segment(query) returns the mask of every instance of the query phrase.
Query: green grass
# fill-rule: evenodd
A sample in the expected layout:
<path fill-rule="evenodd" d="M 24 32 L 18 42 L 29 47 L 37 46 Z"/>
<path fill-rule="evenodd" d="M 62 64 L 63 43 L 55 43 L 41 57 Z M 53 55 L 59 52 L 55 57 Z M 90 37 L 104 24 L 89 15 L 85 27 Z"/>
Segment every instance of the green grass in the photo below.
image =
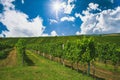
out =
<path fill-rule="evenodd" d="M 29 65 L 30 66 L 18 67 L 13 67 L 9 68 L 9 67 L 0 68 L 0 80 L 90 80 L 93 78 L 89 77 L 88 77 L 68 68 L 63 66 L 60 64 L 46 59 L 42 57 L 32 53 L 28 51 L 27 53 L 28 57 L 28 59 L 26 59 L 27 65 Z M 72 41 L 78 39 L 80 39 L 84 36 L 65 36 L 61 37 L 40 37 L 24 38 L 27 42 L 26 43 L 27 48 L 29 49 L 29 46 L 35 47 L 33 45 L 40 45 L 47 43 L 51 43 L 59 41 L 62 41 L 64 44 L 68 40 Z M 94 37 L 96 42 L 103 43 L 109 42 L 112 43 L 116 43 L 119 47 L 120 43 L 120 35 L 115 36 L 113 35 L 92 35 L 90 36 Z M 7 46 L 8 48 L 10 45 L 10 48 L 16 45 L 14 44 L 21 38 L 9 38 L 1 39 L 0 37 L 0 42 Z M 113 71 L 113 67 L 112 65 L 108 65 L 107 68 L 104 64 L 98 63 L 97 65 L 98 69 L 101 69 L 107 71 Z M 119 66 L 118 72 L 120 72 L 120 68 Z M 10 61 L 8 58 L 8 62 Z M 3 54 L 0 55 L 3 56 Z M 16 62 L 19 63 L 19 62 L 20 61 Z"/>
<path fill-rule="evenodd" d="M 116 72 L 120 73 L 120 67 L 119 65 L 117 71 L 114 71 L 114 66 L 109 64 L 105 64 L 100 62 L 96 62 L 95 61 L 96 67 L 109 71 Z"/>
<path fill-rule="evenodd" d="M 82 74 L 70 69 L 70 68 L 65 67 L 60 64 L 49 60 L 36 54 L 32 53 L 29 51 L 27 51 L 27 55 L 31 61 L 34 61 L 32 62 L 35 63 L 30 66 L 18 67 L 14 67 L 8 68 L 10 67 L 5 68 L 4 66 L 4 68 L 0 68 L 0 80 L 93 80 L 92 78 Z"/>

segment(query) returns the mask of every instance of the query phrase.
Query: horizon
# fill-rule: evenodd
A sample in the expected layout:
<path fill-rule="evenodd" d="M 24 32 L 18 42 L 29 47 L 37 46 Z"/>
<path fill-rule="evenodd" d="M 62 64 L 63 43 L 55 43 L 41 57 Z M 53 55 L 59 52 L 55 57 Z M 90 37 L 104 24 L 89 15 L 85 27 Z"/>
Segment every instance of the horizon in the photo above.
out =
<path fill-rule="evenodd" d="M 31 0 L 32 1 L 26 0 L 0 0 L 0 37 L 33 37 L 60 36 L 66 36 L 85 35 L 90 35 L 94 34 L 98 35 L 102 34 L 119 33 L 120 33 L 120 22 L 119 24 L 120 18 L 120 1 L 118 0 L 85 0 L 87 1 L 81 0 L 35 0 L 37 1 Z"/>

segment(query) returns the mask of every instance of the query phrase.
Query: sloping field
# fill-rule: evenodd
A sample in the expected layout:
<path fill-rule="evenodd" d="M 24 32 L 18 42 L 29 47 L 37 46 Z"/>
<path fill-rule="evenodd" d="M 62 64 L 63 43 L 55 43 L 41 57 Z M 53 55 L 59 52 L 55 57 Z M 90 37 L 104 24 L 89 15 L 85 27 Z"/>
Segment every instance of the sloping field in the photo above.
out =
<path fill-rule="evenodd" d="M 0 68 L 3 67 L 12 67 L 17 65 L 17 61 L 16 63 L 17 59 L 16 50 L 14 48 L 9 54 L 7 57 L 7 58 L 0 60 Z"/>
<path fill-rule="evenodd" d="M 26 54 L 29 59 L 28 61 L 27 59 L 27 62 L 28 64 L 33 63 L 29 66 L 19 67 L 4 67 L 0 68 L 0 80 L 94 80 L 90 77 L 88 77 L 75 71 L 63 66 L 60 64 L 49 60 L 39 56 L 39 55 L 32 53 L 29 51 L 28 50 Z M 11 54 L 14 54 L 15 51 L 11 51 L 10 53 L 11 53 L 8 57 L 10 62 L 8 63 L 12 64 L 10 63 L 15 63 L 17 62 L 13 62 L 15 61 L 11 59 L 13 59 L 13 56 L 15 57 L 15 55 L 13 55 Z M 7 62 L 6 60 L 3 62 Z"/>

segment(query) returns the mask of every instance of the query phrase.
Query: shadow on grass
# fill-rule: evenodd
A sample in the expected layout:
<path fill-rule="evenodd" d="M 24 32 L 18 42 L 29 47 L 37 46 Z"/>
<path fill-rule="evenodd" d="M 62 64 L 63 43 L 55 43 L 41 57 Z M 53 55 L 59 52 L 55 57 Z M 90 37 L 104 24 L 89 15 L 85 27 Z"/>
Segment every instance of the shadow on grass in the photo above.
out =
<path fill-rule="evenodd" d="M 25 54 L 24 55 L 24 59 L 28 66 L 34 66 L 35 65 L 33 61 Z"/>
<path fill-rule="evenodd" d="M 7 58 L 9 54 L 12 49 L 8 49 L 0 51 L 0 60 L 6 59 Z"/>
<path fill-rule="evenodd" d="M 81 73 L 86 76 L 87 75 L 87 71 L 83 71 L 79 69 L 80 70 L 75 69 L 74 67 L 72 68 L 71 65 L 64 64 L 65 67 L 71 68 L 73 70 L 78 71 L 76 72 Z M 95 80 L 105 80 L 105 78 L 103 78 L 90 74 L 89 76 L 93 78 Z M 52 61 L 54 61 L 58 63 L 59 63 L 56 59 L 52 58 Z M 42 56 L 45 58 L 50 60 L 47 56 L 46 58 L 46 54 L 45 56 L 41 55 Z M 61 62 L 61 64 L 62 64 L 62 63 Z"/>
<path fill-rule="evenodd" d="M 89 75 L 95 79 L 93 80 L 105 80 L 105 79 L 91 74 Z M 74 70 L 78 72 L 78 73 L 82 73 L 83 75 L 87 75 L 87 71 L 83 71 L 79 69 L 80 70 L 78 70 L 74 68 L 71 69 Z M 70 68 L 72 67 L 68 65 L 67 65 L 64 66 Z"/>

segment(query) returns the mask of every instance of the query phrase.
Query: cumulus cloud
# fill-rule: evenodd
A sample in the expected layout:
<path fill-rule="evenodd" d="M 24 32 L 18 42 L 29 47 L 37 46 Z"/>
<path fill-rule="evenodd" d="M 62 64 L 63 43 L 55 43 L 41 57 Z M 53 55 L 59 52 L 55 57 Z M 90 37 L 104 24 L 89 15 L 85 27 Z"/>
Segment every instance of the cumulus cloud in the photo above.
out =
<path fill-rule="evenodd" d="M 72 11 L 75 6 L 74 1 L 76 0 L 67 0 L 67 2 L 63 1 L 65 2 L 61 2 L 60 6 L 60 10 L 61 8 L 65 14 L 71 14 Z"/>
<path fill-rule="evenodd" d="M 22 4 L 24 4 L 24 0 L 21 0 Z"/>
<path fill-rule="evenodd" d="M 44 36 L 43 37 L 49 36 L 49 35 L 45 33 L 40 36 Z"/>
<path fill-rule="evenodd" d="M 114 3 L 114 0 L 107 0 L 110 1 L 112 3 Z"/>
<path fill-rule="evenodd" d="M 80 32 L 78 31 L 77 30 L 76 35 L 80 35 Z"/>
<path fill-rule="evenodd" d="M 75 19 L 76 18 L 72 17 L 68 16 L 70 17 L 63 17 L 59 20 L 63 22 L 64 21 L 72 21 L 72 23 Z"/>
<path fill-rule="evenodd" d="M 80 18 L 82 21 L 82 23 L 80 27 L 81 31 L 80 34 L 94 34 L 109 33 L 116 33 L 120 32 L 119 21 L 120 23 L 120 7 L 116 7 L 118 8 L 105 10 L 98 12 L 100 13 L 91 13 L 88 9 L 82 13 L 84 15 L 78 14 L 76 12 L 75 16 Z M 90 7 L 91 6 L 87 7 L 90 8 Z M 93 8 L 92 10 L 94 10 Z"/>
<path fill-rule="evenodd" d="M 75 6 L 75 4 L 70 4 L 75 0 L 68 0 L 68 1 L 64 9 L 64 13 L 69 14 L 71 14 L 72 11 Z"/>
<path fill-rule="evenodd" d="M 0 33 L 0 37 L 3 37 L 2 33 L 1 35 Z"/>
<path fill-rule="evenodd" d="M 77 13 L 75 13 L 75 17 L 81 17 L 81 14 Z"/>
<path fill-rule="evenodd" d="M 11 10 L 9 11 L 5 11 L 3 15 L 5 17 L 1 18 L 0 22 L 1 21 L 6 27 L 7 25 L 7 29 L 10 31 L 2 32 L 5 34 L 10 37 L 10 36 L 15 37 L 20 36 L 18 37 L 27 36 L 25 37 L 30 36 L 38 36 L 42 35 L 43 32 L 45 27 L 42 25 L 43 20 L 39 17 L 37 17 L 33 19 L 30 21 L 26 20 L 28 19 L 28 16 L 27 15 L 23 13 L 18 11 Z"/>
<path fill-rule="evenodd" d="M 14 5 L 11 3 L 15 0 L 2 0 L 2 3 L 4 7 L 5 11 L 1 14 L 0 18 L 0 22 L 5 25 L 8 30 L 9 31 L 2 31 L 3 36 L 4 34 L 8 37 L 26 37 L 37 36 L 41 36 L 46 34 L 43 34 L 43 32 L 45 28 L 45 26 L 43 26 L 43 19 L 39 17 L 39 16 L 33 19 L 29 20 L 29 16 L 26 14 L 22 12 L 18 11 L 14 9 Z"/>
<path fill-rule="evenodd" d="M 49 22 L 50 20 L 50 24 L 57 23 L 58 23 L 58 21 L 54 19 L 50 19 Z"/>
<path fill-rule="evenodd" d="M 55 12 L 57 20 L 59 20 L 60 19 L 59 12 L 61 13 L 62 12 L 66 15 L 70 15 L 71 14 L 73 9 L 74 9 L 75 5 L 75 3 L 73 3 L 77 0 L 64 0 L 66 1 L 62 0 L 50 0 L 51 2 L 51 6 L 54 12 L 55 10 L 56 14 Z M 57 21 L 52 21 L 55 22 Z M 57 7 L 57 5 L 58 5 L 58 6 Z M 58 9 L 57 10 L 57 8 L 58 8 Z"/>
<path fill-rule="evenodd" d="M 15 1 L 16 0 L 1 0 L 1 4 L 4 6 L 4 10 L 14 9 L 15 6 L 11 3 Z"/>
<path fill-rule="evenodd" d="M 57 35 L 56 31 L 52 31 L 51 34 L 51 36 L 57 36 L 58 34 Z"/>
<path fill-rule="evenodd" d="M 90 3 L 88 8 L 89 12 L 91 10 L 100 10 L 100 11 L 102 10 L 98 8 L 99 5 L 98 4 Z"/>

